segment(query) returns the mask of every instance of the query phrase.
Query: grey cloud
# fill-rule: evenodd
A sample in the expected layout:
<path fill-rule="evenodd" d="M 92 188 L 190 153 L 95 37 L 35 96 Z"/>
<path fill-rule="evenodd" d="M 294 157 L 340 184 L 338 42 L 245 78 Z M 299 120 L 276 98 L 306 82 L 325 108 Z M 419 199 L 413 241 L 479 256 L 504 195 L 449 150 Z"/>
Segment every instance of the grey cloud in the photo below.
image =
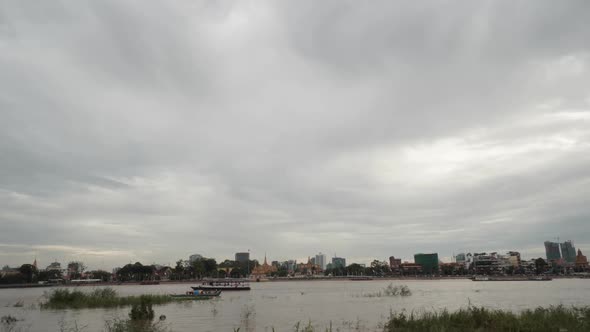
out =
<path fill-rule="evenodd" d="M 273 259 L 302 258 L 321 250 L 355 259 L 393 255 L 411 258 L 413 252 L 435 250 L 445 257 L 459 250 L 492 250 L 515 249 L 537 256 L 543 240 L 556 236 L 571 238 L 582 248 L 589 247 L 587 195 L 589 141 L 590 65 L 588 4 L 584 2 L 451 2 L 413 3 L 297 2 L 285 3 L 184 1 L 169 3 L 147 3 L 139 1 L 90 1 L 39 3 L 6 0 L 0 7 L 0 237 L 2 260 L 15 265 L 24 258 L 15 252 L 37 253 L 41 259 L 77 258 L 117 265 L 133 260 L 170 262 L 195 251 L 222 259 L 249 248 L 257 255 L 266 250 Z"/>

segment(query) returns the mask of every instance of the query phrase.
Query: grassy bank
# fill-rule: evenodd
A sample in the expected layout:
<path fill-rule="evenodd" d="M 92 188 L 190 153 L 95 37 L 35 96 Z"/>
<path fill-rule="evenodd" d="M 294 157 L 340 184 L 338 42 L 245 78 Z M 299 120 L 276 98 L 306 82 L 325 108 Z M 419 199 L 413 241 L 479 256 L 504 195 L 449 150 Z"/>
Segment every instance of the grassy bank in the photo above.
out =
<path fill-rule="evenodd" d="M 558 306 L 546 308 L 539 308 L 516 313 L 509 311 L 480 308 L 471 306 L 454 312 L 445 310 L 438 312 L 423 313 L 419 315 L 409 314 L 404 312 L 392 313 L 384 328 L 384 332 L 397 331 L 428 331 L 435 332 L 468 331 L 488 332 L 497 331 L 523 332 L 550 331 L 590 331 L 590 307 L 572 307 Z"/>
<path fill-rule="evenodd" d="M 328 326 L 324 325 L 314 324 L 310 321 L 306 323 L 298 322 L 290 329 L 282 330 L 271 327 L 270 330 L 274 332 L 290 331 L 297 332 L 321 332 L 354 331 L 413 332 L 586 332 L 590 331 L 590 307 L 576 307 L 554 306 L 515 313 L 510 311 L 489 309 L 478 307 L 471 306 L 451 313 L 447 310 L 415 313 L 399 312 L 392 312 L 389 318 L 377 328 L 365 325 L 361 320 L 344 322 L 339 326 L 333 326 L 331 321 Z M 242 328 L 234 328 L 234 332 L 241 332 Z M 243 329 L 248 330 L 246 325 Z"/>
<path fill-rule="evenodd" d="M 119 296 L 115 290 L 111 288 L 106 288 L 96 289 L 91 292 L 85 292 L 78 290 L 71 290 L 67 288 L 59 288 L 45 294 L 47 301 L 40 306 L 44 309 L 71 309 L 94 308 L 108 308 L 137 305 L 142 303 L 146 303 L 154 305 L 166 304 L 177 300 L 168 295 L 153 295 L 149 294 L 137 296 Z"/>

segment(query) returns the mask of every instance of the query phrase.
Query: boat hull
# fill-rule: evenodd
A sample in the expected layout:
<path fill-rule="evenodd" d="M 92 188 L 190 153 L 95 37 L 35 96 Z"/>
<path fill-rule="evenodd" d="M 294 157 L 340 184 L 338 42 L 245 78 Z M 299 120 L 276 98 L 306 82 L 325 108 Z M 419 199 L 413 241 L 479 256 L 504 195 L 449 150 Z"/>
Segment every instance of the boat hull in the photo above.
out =
<path fill-rule="evenodd" d="M 190 299 L 193 298 L 207 298 L 216 297 L 220 296 L 221 292 L 222 291 L 218 291 L 206 290 L 208 291 L 203 291 L 199 294 L 195 294 L 191 292 L 189 292 L 186 294 L 171 294 L 170 296 L 174 298 Z"/>
<path fill-rule="evenodd" d="M 175 299 L 192 299 L 199 300 L 204 299 L 202 300 L 211 299 L 216 296 L 195 295 L 176 294 L 172 294 L 171 297 Z"/>
<path fill-rule="evenodd" d="M 225 291 L 248 291 L 252 289 L 248 286 L 230 287 L 216 286 L 192 286 L 190 287 L 194 290 L 204 290 Z"/>

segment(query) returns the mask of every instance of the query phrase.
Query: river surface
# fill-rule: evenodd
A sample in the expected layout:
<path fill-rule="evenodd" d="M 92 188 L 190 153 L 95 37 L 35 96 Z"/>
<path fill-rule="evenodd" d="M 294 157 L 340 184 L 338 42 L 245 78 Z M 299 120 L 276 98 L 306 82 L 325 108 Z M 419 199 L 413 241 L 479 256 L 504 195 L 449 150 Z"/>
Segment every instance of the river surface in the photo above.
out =
<path fill-rule="evenodd" d="M 310 323 L 322 331 L 331 324 L 334 331 L 377 331 L 392 311 L 404 310 L 417 312 L 447 309 L 452 310 L 473 305 L 517 311 L 540 306 L 559 305 L 590 305 L 590 279 L 557 279 L 552 281 L 536 282 L 475 282 L 468 280 L 433 280 L 311 281 L 267 282 L 251 283 L 252 291 L 225 292 L 219 298 L 203 301 L 191 301 L 154 306 L 155 316 L 166 315 L 165 325 L 172 331 L 234 331 L 237 327 L 242 331 L 293 331 L 298 321 L 303 327 Z M 0 316 L 11 315 L 21 319 L 15 330 L 35 332 L 46 331 L 60 331 L 60 327 L 71 328 L 76 324 L 85 327 L 82 331 L 104 331 L 105 321 L 117 318 L 126 318 L 130 308 L 111 309 L 55 310 L 40 310 L 37 305 L 48 288 L 28 288 L 24 289 L 0 289 Z M 160 285 L 130 285 L 112 286 L 121 295 L 185 293 L 189 288 L 189 284 L 164 284 Z M 400 297 L 369 297 L 368 295 L 381 291 L 390 284 L 408 286 L 412 292 L 412 296 Z M 19 301 L 24 303 L 24 307 L 13 307 Z M 85 291 L 90 291 L 95 287 L 79 287 Z"/>

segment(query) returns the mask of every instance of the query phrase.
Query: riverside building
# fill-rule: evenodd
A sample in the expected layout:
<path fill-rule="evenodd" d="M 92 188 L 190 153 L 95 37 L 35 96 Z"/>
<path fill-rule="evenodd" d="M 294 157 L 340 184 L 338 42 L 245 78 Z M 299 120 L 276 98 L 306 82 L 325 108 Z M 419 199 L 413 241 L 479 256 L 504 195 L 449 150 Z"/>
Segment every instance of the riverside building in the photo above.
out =
<path fill-rule="evenodd" d="M 562 258 L 560 250 L 560 246 L 559 243 L 549 241 L 545 241 L 544 244 L 546 252 L 546 257 L 549 262 L 559 261 Z"/>
<path fill-rule="evenodd" d="M 576 251 L 574 246 L 571 240 L 560 243 L 560 245 L 562 257 L 564 261 L 570 264 L 574 264 L 576 261 Z"/>
<path fill-rule="evenodd" d="M 250 253 L 248 252 L 238 252 L 236 253 L 235 254 L 235 261 L 241 263 L 245 263 L 249 262 L 250 258 Z"/>
<path fill-rule="evenodd" d="M 421 265 L 424 273 L 429 274 L 435 274 L 439 272 L 439 259 L 437 253 L 430 253 L 426 254 L 422 253 L 419 253 L 414 255 L 415 264 Z"/>

